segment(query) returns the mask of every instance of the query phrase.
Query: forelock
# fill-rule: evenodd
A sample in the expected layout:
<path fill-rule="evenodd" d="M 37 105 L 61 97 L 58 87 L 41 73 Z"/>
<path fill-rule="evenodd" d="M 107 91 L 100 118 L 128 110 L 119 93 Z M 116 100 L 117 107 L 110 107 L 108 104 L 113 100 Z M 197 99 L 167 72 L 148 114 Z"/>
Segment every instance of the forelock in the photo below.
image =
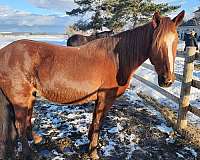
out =
<path fill-rule="evenodd" d="M 158 26 L 155 30 L 153 35 L 153 39 L 152 46 L 154 49 L 155 47 L 159 50 L 161 48 L 161 44 L 162 44 L 164 39 L 166 35 L 174 30 L 175 30 L 175 26 L 174 24 L 169 17 L 163 17 L 163 19 L 162 17 Z"/>

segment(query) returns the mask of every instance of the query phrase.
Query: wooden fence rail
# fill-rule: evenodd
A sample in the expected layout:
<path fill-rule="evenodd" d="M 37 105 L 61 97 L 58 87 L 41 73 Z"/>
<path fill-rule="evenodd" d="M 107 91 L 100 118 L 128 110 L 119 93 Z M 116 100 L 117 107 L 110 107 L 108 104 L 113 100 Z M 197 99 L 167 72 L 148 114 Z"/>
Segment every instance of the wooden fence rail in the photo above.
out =
<path fill-rule="evenodd" d="M 170 93 L 151 82 L 143 78 L 136 74 L 135 73 L 134 78 L 140 81 L 145 84 L 154 89 L 163 95 L 167 97 L 173 101 L 179 104 L 178 118 L 177 123 L 177 127 L 180 129 L 184 129 L 187 125 L 187 121 L 186 116 L 188 111 L 189 111 L 196 115 L 200 117 L 200 109 L 197 108 L 191 105 L 189 100 L 190 92 L 191 87 L 196 87 L 194 88 L 200 89 L 200 81 L 193 79 L 192 80 L 192 75 L 194 68 L 194 63 L 193 65 L 194 60 L 200 60 L 200 53 L 198 52 L 196 52 L 196 47 L 188 47 L 186 51 L 187 52 L 180 52 L 176 55 L 179 57 L 185 58 L 184 66 L 184 70 L 183 75 L 178 74 L 174 74 L 176 75 L 176 80 L 182 82 L 181 89 L 180 98 Z M 152 65 L 144 63 L 142 66 L 143 67 L 151 70 L 154 71 L 154 67 Z"/>

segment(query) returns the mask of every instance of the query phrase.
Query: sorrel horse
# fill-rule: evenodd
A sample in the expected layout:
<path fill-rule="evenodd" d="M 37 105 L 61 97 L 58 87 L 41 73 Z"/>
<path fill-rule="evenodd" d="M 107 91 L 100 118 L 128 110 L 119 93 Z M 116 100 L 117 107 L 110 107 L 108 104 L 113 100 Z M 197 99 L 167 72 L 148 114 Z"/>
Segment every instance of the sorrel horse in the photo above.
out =
<path fill-rule="evenodd" d="M 112 31 L 106 31 L 97 33 L 94 35 L 86 36 L 79 34 L 72 35 L 72 36 L 68 38 L 67 42 L 67 46 L 72 46 L 74 47 L 83 45 L 87 43 L 96 39 L 107 37 L 108 37 L 114 34 L 115 33 L 111 30 Z"/>
<path fill-rule="evenodd" d="M 66 47 L 48 44 L 47 43 L 28 40 L 20 40 L 12 43 L 0 50 L 0 88 L 3 92 L 5 96 L 13 106 L 15 115 L 15 123 L 19 137 L 22 143 L 22 150 L 26 159 L 30 159 L 30 150 L 27 139 L 31 130 L 31 119 L 34 101 L 36 92 L 47 99 L 55 102 L 69 104 L 79 104 L 94 100 L 95 106 L 92 123 L 89 129 L 88 137 L 90 141 L 89 148 L 90 157 L 93 159 L 98 159 L 97 149 L 99 133 L 103 118 L 117 97 L 124 93 L 128 86 L 131 78 L 135 71 L 143 62 L 149 58 L 155 69 L 158 75 L 158 84 L 163 87 L 167 87 L 171 85 L 174 80 L 174 62 L 176 54 L 178 40 L 177 27 L 182 21 L 185 12 L 183 11 L 172 20 L 168 17 L 161 17 L 159 13 L 155 13 L 151 22 L 131 30 L 123 32 L 113 36 L 96 40 L 79 47 Z M 1 143 L 1 151 L 4 147 L 5 143 Z M 5 123 L 4 117 L 0 123 Z M 1 139 L 3 138 L 1 133 Z"/>

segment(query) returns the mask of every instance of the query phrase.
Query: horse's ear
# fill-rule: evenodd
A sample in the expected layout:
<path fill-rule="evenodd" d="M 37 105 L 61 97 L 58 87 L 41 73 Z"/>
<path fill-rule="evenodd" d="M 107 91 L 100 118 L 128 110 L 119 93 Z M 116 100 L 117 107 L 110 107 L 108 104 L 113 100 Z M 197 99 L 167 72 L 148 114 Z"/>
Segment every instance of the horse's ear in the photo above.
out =
<path fill-rule="evenodd" d="M 185 13 L 184 9 L 182 12 L 180 12 L 175 18 L 174 17 L 172 21 L 177 25 L 175 26 L 178 26 L 182 23 Z"/>
<path fill-rule="evenodd" d="M 157 28 L 160 22 L 161 17 L 159 12 L 155 12 L 153 16 L 152 24 L 154 29 Z"/>

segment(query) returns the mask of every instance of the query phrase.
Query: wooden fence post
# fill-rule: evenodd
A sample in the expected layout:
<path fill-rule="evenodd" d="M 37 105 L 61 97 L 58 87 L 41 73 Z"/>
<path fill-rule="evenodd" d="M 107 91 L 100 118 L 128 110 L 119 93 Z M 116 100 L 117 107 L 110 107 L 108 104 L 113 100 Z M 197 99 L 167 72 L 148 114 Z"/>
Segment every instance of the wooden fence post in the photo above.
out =
<path fill-rule="evenodd" d="M 196 47 L 187 47 L 186 52 L 185 60 L 184 64 L 183 79 L 181 87 L 181 91 L 179 103 L 179 108 L 178 117 L 177 126 L 179 129 L 183 129 L 187 127 L 187 117 L 186 117 L 190 100 L 189 101 L 190 92 L 192 81 L 192 77 L 194 66 L 193 62 L 194 60 L 195 59 L 191 57 L 194 57 L 196 53 Z"/>

